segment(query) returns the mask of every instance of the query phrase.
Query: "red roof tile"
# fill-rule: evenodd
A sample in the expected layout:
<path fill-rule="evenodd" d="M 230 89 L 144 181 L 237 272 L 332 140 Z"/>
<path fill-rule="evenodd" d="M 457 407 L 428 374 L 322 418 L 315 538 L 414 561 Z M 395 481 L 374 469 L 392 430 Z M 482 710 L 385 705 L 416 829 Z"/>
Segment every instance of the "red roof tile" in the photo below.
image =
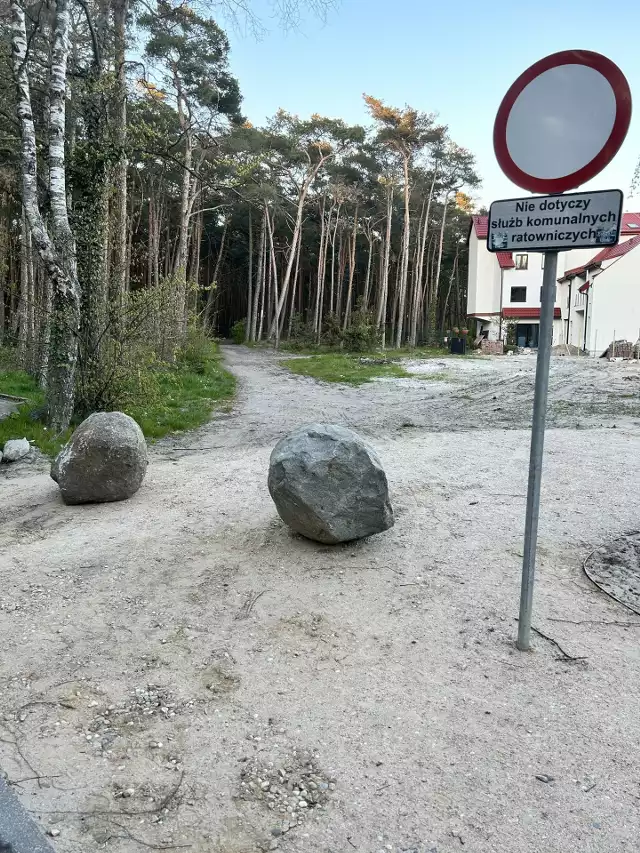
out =
<path fill-rule="evenodd" d="M 500 268 L 507 269 L 514 268 L 515 266 L 514 260 L 511 252 L 496 252 L 496 255 Z"/>
<path fill-rule="evenodd" d="M 600 266 L 603 262 L 611 260 L 625 255 L 640 244 L 640 234 L 628 240 L 620 243 L 614 246 L 604 248 L 590 260 L 580 267 L 574 268 L 565 272 L 564 276 L 557 280 L 560 282 L 576 275 L 582 275 L 589 269 Z"/>
<path fill-rule="evenodd" d="M 477 237 L 480 239 L 486 239 L 488 232 L 488 216 L 474 215 L 472 218 L 473 222 L 473 226 Z"/>
<path fill-rule="evenodd" d="M 589 265 L 593 265 L 625 255 L 640 244 L 640 233 L 638 235 L 629 240 L 620 243 L 614 246 L 608 247 L 602 250 L 589 263 Z"/>
<path fill-rule="evenodd" d="M 540 308 L 504 308 L 502 313 L 504 317 L 507 317 L 521 319 L 540 319 Z M 561 319 L 561 311 L 560 307 L 554 307 L 554 319 Z"/>
<path fill-rule="evenodd" d="M 583 265 L 578 267 L 566 271 L 563 277 L 559 278 L 558 281 L 562 281 L 568 278 L 578 275 L 585 274 L 587 266 Z"/>
<path fill-rule="evenodd" d="M 640 213 L 624 213 L 621 229 L 621 236 L 631 236 L 640 234 Z M 486 239 L 488 232 L 488 216 L 474 215 L 472 218 L 474 228 L 476 235 L 479 239 Z"/>
<path fill-rule="evenodd" d="M 621 231 L 621 234 L 625 236 L 636 234 L 640 234 L 640 213 L 624 213 Z"/>

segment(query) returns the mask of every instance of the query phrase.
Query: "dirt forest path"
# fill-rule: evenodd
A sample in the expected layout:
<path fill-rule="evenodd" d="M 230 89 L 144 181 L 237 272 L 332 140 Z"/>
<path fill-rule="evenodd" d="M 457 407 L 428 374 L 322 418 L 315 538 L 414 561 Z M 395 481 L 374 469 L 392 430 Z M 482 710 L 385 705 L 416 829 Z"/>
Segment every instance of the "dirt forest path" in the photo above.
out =
<path fill-rule="evenodd" d="M 416 378 L 373 381 L 360 387 L 322 382 L 288 372 L 281 362 L 294 356 L 238 346 L 222 347 L 225 363 L 238 379 L 238 397 L 230 413 L 217 416 L 202 429 L 158 443 L 159 453 L 202 448 L 203 452 L 225 448 L 269 445 L 297 426 L 314 421 L 339 423 L 381 441 L 413 428 L 439 432 L 468 430 L 486 427 L 528 428 L 531 419 L 535 365 L 535 356 L 507 359 L 459 359 L 448 357 L 411 362 L 409 368 L 416 371 Z M 607 426 L 625 423 L 631 426 L 640 419 L 640 363 L 611 366 L 605 362 L 576 358 L 555 358 L 552 362 L 549 396 L 550 401 L 549 426 Z M 436 374 L 437 379 L 417 378 Z"/>
<path fill-rule="evenodd" d="M 616 853 L 636 850 L 640 827 L 637 745 L 640 740 L 640 620 L 594 588 L 581 569 L 591 549 L 624 531 L 637 530 L 640 438 L 637 422 L 638 367 L 553 361 L 551 420 L 545 464 L 534 625 L 563 649 L 538 636 L 531 655 L 514 650 L 528 454 L 527 418 L 535 360 L 511 359 L 435 363 L 430 369 L 450 373 L 450 381 L 376 382 L 358 389 L 329 386 L 291 375 L 268 353 L 225 347 L 225 359 L 241 382 L 234 410 L 190 436 L 160 442 L 153 450 L 146 480 L 135 498 L 118 504 L 65 507 L 47 473 L 34 466 L 0 483 L 0 765 L 59 853 L 125 853 L 176 848 L 198 853 L 351 853 L 551 852 Z M 266 485 L 269 454 L 276 439 L 298 423 L 321 419 L 347 423 L 372 440 L 388 473 L 397 524 L 385 534 L 343 547 L 320 547 L 288 533 L 275 512 Z"/>

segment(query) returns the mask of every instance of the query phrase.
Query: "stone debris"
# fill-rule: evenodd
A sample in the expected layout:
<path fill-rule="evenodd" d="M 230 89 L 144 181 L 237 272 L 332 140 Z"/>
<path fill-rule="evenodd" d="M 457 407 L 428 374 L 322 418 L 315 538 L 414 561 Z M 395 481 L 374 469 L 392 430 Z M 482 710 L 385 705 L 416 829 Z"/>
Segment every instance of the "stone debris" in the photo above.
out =
<path fill-rule="evenodd" d="M 146 728 L 156 720 L 170 720 L 194 705 L 194 700 L 178 703 L 164 688 L 157 685 L 149 685 L 144 688 L 136 688 L 130 700 L 118 705 L 111 704 L 100 709 L 87 727 L 85 739 L 108 754 L 114 745 L 116 739 L 133 731 L 139 731 Z M 160 749 L 164 746 L 162 741 L 154 739 L 149 742 L 149 748 Z M 167 760 L 172 769 L 179 769 L 181 765 L 179 759 L 172 760 L 170 756 Z M 118 796 L 133 796 L 121 793 Z"/>
<path fill-rule="evenodd" d="M 251 800 L 259 802 L 265 807 L 274 813 L 275 823 L 270 833 L 276 838 L 284 835 L 302 824 L 315 809 L 324 809 L 330 797 L 336 789 L 336 779 L 326 775 L 317 765 L 312 753 L 294 751 L 293 755 L 276 767 L 273 763 L 262 764 L 255 760 L 248 760 L 241 771 L 241 778 L 238 796 L 240 800 Z"/>
<path fill-rule="evenodd" d="M 0 453 L 0 461 L 7 463 L 15 462 L 27 456 L 31 450 L 31 446 L 29 442 L 25 437 L 21 439 L 11 439 L 6 442 L 3 449 Z"/>

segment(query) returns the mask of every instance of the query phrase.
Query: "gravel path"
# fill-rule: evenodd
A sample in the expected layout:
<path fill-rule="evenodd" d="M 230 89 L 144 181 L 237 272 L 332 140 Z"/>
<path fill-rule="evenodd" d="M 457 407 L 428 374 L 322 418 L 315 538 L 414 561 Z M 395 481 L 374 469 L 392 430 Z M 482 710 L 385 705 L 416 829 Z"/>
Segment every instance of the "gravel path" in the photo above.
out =
<path fill-rule="evenodd" d="M 358 389 L 327 386 L 286 373 L 268 353 L 228 348 L 226 358 L 241 382 L 235 410 L 189 437 L 162 441 L 153 452 L 147 480 L 135 499 L 121 504 L 65 508 L 48 476 L 31 468 L 0 486 L 0 630 L 4 642 L 0 682 L 0 764 L 61 853 L 127 853 L 183 845 L 193 853 L 253 853 L 274 848 L 289 853 L 451 853 L 462 849 L 480 853 L 615 853 L 636 851 L 639 834 L 640 620 L 595 589 L 582 572 L 582 560 L 600 543 L 638 526 L 640 435 L 635 419 L 640 374 L 637 366 L 558 359 L 553 362 L 551 420 L 546 453 L 534 625 L 564 649 L 538 636 L 531 655 L 515 651 L 528 438 L 534 359 L 443 361 L 451 380 L 376 382 Z M 298 423 L 318 419 L 348 423 L 373 439 L 389 475 L 397 522 L 390 532 L 352 546 L 323 548 L 290 535 L 278 519 L 265 486 L 269 452 L 276 438 Z"/>

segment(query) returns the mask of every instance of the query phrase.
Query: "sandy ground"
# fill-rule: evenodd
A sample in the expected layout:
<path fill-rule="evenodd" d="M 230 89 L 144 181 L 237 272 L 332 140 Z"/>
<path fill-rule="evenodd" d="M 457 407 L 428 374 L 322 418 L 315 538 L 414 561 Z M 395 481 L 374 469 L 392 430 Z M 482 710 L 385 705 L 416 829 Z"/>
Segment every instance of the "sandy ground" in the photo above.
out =
<path fill-rule="evenodd" d="M 473 853 L 637 851 L 640 828 L 640 674 L 639 619 L 596 589 L 582 572 L 582 561 L 608 538 L 639 528 L 640 367 L 556 358 L 553 364 L 534 624 L 577 660 L 568 660 L 551 642 L 537 637 L 531 654 L 514 650 L 516 631 L 534 358 L 445 361 L 416 367 L 449 375 L 447 379 L 376 382 L 358 389 L 324 385 L 286 373 L 271 355 L 236 348 L 225 353 L 241 384 L 236 410 L 194 434 L 163 442 L 152 451 L 147 479 L 135 499 L 119 504 L 66 508 L 40 465 L 25 466 L 0 480 L 0 765 L 60 853 L 135 853 L 151 849 L 185 849 L 198 853 L 252 853 L 276 848 L 288 853 L 447 853 L 464 849 Z M 274 441 L 296 424 L 325 419 L 351 425 L 374 441 L 388 472 L 397 522 L 390 532 L 347 547 L 321 547 L 292 536 L 279 520 L 266 489 L 267 460 Z"/>

